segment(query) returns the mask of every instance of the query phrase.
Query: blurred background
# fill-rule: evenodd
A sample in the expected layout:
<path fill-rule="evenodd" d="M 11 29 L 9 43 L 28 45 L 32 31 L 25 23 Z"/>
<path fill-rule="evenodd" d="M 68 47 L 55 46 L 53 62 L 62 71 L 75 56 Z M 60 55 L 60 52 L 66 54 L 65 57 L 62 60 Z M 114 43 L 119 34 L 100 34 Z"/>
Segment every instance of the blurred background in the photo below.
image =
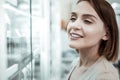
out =
<path fill-rule="evenodd" d="M 0 80 L 66 80 L 67 75 L 69 72 L 71 68 L 71 64 L 74 59 L 78 57 L 77 52 L 73 49 L 69 48 L 68 43 L 68 38 L 65 29 L 66 29 L 66 25 L 69 19 L 69 14 L 71 11 L 77 0 L 0 0 L 0 52 Z M 110 4 L 111 4 L 115 11 L 118 24 L 119 28 L 120 26 L 120 0 L 108 0 Z M 118 60 L 115 64 L 115 66 L 119 69 L 120 65 L 116 65 L 120 62 Z"/>

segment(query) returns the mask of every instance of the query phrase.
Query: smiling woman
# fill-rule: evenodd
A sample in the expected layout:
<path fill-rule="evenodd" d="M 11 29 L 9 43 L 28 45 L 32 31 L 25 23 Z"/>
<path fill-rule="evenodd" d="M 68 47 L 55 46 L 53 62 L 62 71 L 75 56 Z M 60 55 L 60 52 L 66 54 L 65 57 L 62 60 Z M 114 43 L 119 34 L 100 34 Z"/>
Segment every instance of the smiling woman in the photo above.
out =
<path fill-rule="evenodd" d="M 80 55 L 80 57 L 70 74 L 68 80 L 119 80 L 118 72 L 114 67 L 112 64 L 112 62 L 116 61 L 118 56 L 118 47 L 119 41 L 118 32 L 118 28 L 116 20 L 114 11 L 110 4 L 105 0 L 79 0 L 76 5 L 74 10 L 71 13 L 70 21 L 69 22 L 67 26 L 67 31 L 69 39 L 69 46 L 77 50 Z"/>

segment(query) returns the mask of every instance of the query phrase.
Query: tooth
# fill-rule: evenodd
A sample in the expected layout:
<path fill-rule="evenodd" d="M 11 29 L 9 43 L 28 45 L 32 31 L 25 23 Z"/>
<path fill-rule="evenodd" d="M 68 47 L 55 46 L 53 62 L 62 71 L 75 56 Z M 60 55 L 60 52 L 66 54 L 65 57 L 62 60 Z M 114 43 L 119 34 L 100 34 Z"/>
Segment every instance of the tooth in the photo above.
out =
<path fill-rule="evenodd" d="M 80 36 L 73 34 L 70 36 L 75 37 L 80 37 Z"/>

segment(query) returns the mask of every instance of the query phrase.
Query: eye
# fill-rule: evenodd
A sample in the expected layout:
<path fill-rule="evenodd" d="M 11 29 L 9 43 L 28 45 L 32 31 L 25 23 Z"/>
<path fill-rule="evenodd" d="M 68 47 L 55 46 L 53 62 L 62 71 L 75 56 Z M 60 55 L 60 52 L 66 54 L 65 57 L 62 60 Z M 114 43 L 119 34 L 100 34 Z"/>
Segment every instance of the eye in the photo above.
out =
<path fill-rule="evenodd" d="M 84 19 L 84 23 L 89 24 L 90 24 L 94 23 L 90 20 L 86 19 L 85 21 Z"/>
<path fill-rule="evenodd" d="M 70 19 L 73 23 L 76 19 L 77 18 L 70 18 Z"/>
<path fill-rule="evenodd" d="M 76 19 L 76 17 L 72 17 L 71 16 L 70 21 L 74 22 Z"/>

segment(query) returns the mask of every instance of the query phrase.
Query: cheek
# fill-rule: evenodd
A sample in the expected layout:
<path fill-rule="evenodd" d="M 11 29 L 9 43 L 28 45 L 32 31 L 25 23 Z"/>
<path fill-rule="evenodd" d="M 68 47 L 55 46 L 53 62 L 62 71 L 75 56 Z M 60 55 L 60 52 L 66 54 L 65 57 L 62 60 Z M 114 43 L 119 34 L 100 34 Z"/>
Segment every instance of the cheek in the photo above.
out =
<path fill-rule="evenodd" d="M 87 27 L 84 27 L 83 30 L 86 37 L 91 36 L 95 34 L 96 34 L 96 29 L 95 28 L 91 28 L 93 27 L 91 26 Z"/>
<path fill-rule="evenodd" d="M 102 36 L 105 34 L 105 31 L 103 26 L 95 25 L 93 26 L 89 26 L 84 28 L 84 32 L 89 35 L 89 34 L 93 35 L 97 35 Z"/>
<path fill-rule="evenodd" d="M 97 28 L 87 28 L 85 31 L 86 36 L 88 39 L 92 39 L 93 41 L 96 40 L 101 40 L 104 34 L 104 33 L 103 29 Z"/>
<path fill-rule="evenodd" d="M 68 26 L 66 30 L 67 30 L 67 33 L 70 31 Z"/>
<path fill-rule="evenodd" d="M 70 30 L 70 28 L 69 23 L 66 28 L 67 32 L 67 34 Z"/>

